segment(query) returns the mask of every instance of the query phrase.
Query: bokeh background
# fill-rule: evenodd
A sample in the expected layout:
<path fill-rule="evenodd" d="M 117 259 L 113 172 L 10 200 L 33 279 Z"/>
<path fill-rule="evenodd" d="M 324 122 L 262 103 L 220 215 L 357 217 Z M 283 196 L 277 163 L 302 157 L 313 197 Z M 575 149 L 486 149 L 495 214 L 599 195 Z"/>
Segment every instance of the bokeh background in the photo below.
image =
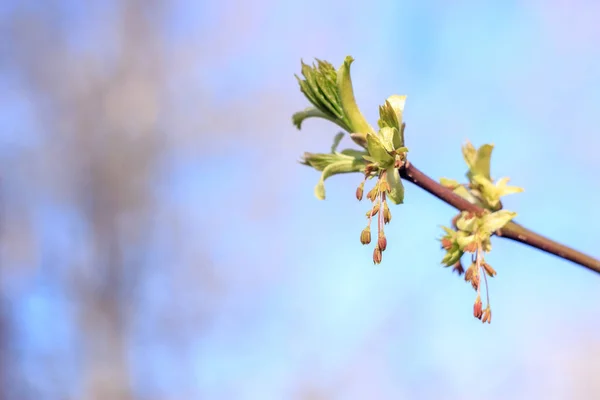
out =
<path fill-rule="evenodd" d="M 489 261 L 499 273 L 490 283 L 494 322 L 485 326 L 472 317 L 473 289 L 439 264 L 443 254 L 436 239 L 453 214 L 452 208 L 408 184 L 405 205 L 394 208 L 383 265 L 372 266 L 371 249 L 358 243 L 367 205 L 353 198 L 360 176 L 336 176 L 327 182 L 327 201 L 318 202 L 312 195 L 319 173 L 296 163 L 303 151 L 327 151 L 337 130 L 332 124 L 311 119 L 300 132 L 291 125 L 291 114 L 307 106 L 293 75 L 300 71 L 300 59 L 322 58 L 339 65 L 347 54 L 354 56 L 353 73 L 356 95 L 365 115 L 374 124 L 378 106 L 390 94 L 407 94 L 406 133 L 411 161 L 433 177 L 461 178 L 466 170 L 459 147 L 466 140 L 497 145 L 491 166 L 495 177 L 508 176 L 526 192 L 505 199 L 505 207 L 519 212 L 519 223 L 599 257 L 599 212 L 600 5 L 593 1 L 407 2 L 393 0 L 357 1 L 210 1 L 179 0 L 64 1 L 2 0 L 0 7 L 0 400 L 126 399 L 600 399 L 600 278 L 585 269 L 524 246 L 496 239 Z"/>

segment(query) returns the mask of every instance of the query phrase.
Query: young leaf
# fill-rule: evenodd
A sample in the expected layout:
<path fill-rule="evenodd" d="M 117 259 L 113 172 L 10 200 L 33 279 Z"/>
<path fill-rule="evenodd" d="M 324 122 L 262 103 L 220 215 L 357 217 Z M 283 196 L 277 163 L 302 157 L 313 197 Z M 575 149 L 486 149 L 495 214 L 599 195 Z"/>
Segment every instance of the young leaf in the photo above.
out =
<path fill-rule="evenodd" d="M 473 168 L 475 164 L 477 155 L 477 151 L 471 143 L 467 141 L 463 147 L 462 148 L 463 156 L 466 163 L 469 167 L 469 169 Z"/>
<path fill-rule="evenodd" d="M 480 229 L 485 232 L 491 234 L 500 229 L 515 217 L 517 214 L 516 212 L 512 212 L 505 210 L 501 210 L 484 216 L 482 224 Z"/>
<path fill-rule="evenodd" d="M 404 197 L 404 188 L 402 182 L 400 178 L 399 171 L 395 168 L 391 167 L 387 169 L 386 176 L 391 189 L 388 194 L 388 198 L 395 204 L 402 204 Z"/>
<path fill-rule="evenodd" d="M 344 134 L 343 132 L 339 132 L 334 138 L 333 145 L 332 143 L 331 151 L 332 153 L 336 152 L 337 148 L 339 145 L 339 144 L 343 138 Z"/>
<path fill-rule="evenodd" d="M 459 230 L 469 233 L 473 232 L 475 230 L 476 226 L 477 219 L 475 218 L 467 218 L 466 213 L 462 213 L 460 218 L 457 220 L 456 225 Z"/>
<path fill-rule="evenodd" d="M 359 172 L 360 168 L 360 165 L 356 163 L 353 159 L 349 158 L 348 159 L 342 160 L 332 163 L 328 165 L 324 168 L 320 179 L 314 190 L 316 197 L 320 200 L 325 200 L 325 192 L 324 181 L 328 178 L 333 175 L 344 173 Z"/>
<path fill-rule="evenodd" d="M 350 131 L 350 128 L 345 124 L 343 120 L 337 119 L 333 117 L 329 114 L 327 114 L 317 108 L 313 107 L 309 107 L 302 111 L 293 114 L 292 119 L 293 124 L 299 129 L 301 129 L 301 125 L 305 119 L 312 118 L 320 118 L 328 120 L 336 124 L 346 131 Z"/>
<path fill-rule="evenodd" d="M 509 178 L 505 177 L 500 179 L 496 182 L 496 187 L 498 191 L 500 197 L 502 197 L 511 194 L 519 193 L 524 191 L 524 189 L 520 187 L 512 186 L 508 186 L 507 183 L 509 182 Z"/>
<path fill-rule="evenodd" d="M 489 144 L 485 144 L 480 147 L 477 151 L 477 156 L 476 160 L 475 165 L 472 169 L 472 174 L 481 174 L 489 180 L 491 180 L 490 173 L 491 156 L 494 146 Z"/>
<path fill-rule="evenodd" d="M 394 161 L 394 158 L 388 153 L 383 145 L 379 139 L 375 134 L 367 134 L 367 147 L 369 154 L 373 159 L 377 160 L 376 162 L 382 167 L 386 167 Z"/>
<path fill-rule="evenodd" d="M 392 153 L 395 149 L 394 142 L 394 136 L 397 136 L 399 141 L 398 131 L 396 128 L 388 127 L 382 127 L 379 132 L 382 139 L 382 143 L 387 151 Z"/>
<path fill-rule="evenodd" d="M 454 190 L 456 188 L 460 186 L 461 186 L 459 182 L 455 180 L 447 178 L 442 178 L 444 177 L 440 178 L 440 184 L 443 186 Z"/>
<path fill-rule="evenodd" d="M 350 64 L 354 61 L 351 56 L 347 56 L 342 65 L 338 70 L 337 75 L 337 88 L 342 108 L 348 123 L 351 129 L 351 133 L 357 133 L 366 135 L 368 133 L 374 132 L 373 128 L 368 123 L 360 111 L 355 99 L 350 74 Z"/>

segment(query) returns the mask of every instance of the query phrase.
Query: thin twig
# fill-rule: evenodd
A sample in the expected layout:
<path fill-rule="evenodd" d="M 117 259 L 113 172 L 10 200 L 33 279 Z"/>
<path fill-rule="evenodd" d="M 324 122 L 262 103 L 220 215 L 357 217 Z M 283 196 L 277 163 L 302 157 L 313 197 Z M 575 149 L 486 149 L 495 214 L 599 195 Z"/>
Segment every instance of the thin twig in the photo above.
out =
<path fill-rule="evenodd" d="M 594 258 L 569 247 L 538 234 L 514 222 L 509 222 L 504 228 L 496 233 L 497 236 L 513 240 L 530 246 L 573 262 L 588 269 L 600 274 L 600 260 Z M 485 210 L 461 197 L 428 176 L 415 167 L 412 163 L 410 165 L 400 168 L 400 174 L 402 178 L 416 185 L 448 204 L 461 211 L 469 211 L 477 215 L 481 215 Z"/>

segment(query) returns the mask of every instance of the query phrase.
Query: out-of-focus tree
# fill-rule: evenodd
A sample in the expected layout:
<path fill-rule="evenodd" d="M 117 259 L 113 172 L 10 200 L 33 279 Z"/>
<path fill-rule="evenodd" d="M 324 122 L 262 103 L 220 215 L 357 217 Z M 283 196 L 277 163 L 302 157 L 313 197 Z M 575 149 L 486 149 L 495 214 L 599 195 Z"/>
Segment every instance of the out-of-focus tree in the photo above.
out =
<path fill-rule="evenodd" d="M 71 257 L 60 258 L 69 271 L 64 273 L 63 288 L 76 305 L 75 313 L 80 329 L 71 351 L 81 351 L 81 369 L 79 378 L 70 382 L 71 387 L 54 389 L 54 393 L 79 393 L 74 397 L 85 399 L 130 399 L 135 397 L 131 369 L 131 324 L 136 306 L 140 269 L 151 238 L 156 208 L 152 186 L 162 155 L 159 116 L 164 88 L 163 54 L 161 44 L 161 1 L 127 0 L 106 8 L 95 6 L 113 23 L 93 25 L 99 21 L 94 19 L 79 21 L 90 26 L 78 32 L 87 34 L 87 47 L 77 49 L 67 16 L 59 11 L 64 4 L 55 1 L 39 6 L 43 12 L 23 6 L 14 10 L 9 29 L 12 44 L 8 51 L 12 59 L 13 74 L 18 78 L 29 96 L 35 117 L 42 127 L 39 139 L 42 143 L 31 160 L 30 190 L 68 210 L 79 223 L 69 240 L 73 246 Z M 61 266 L 53 265 L 51 269 L 60 274 Z"/>

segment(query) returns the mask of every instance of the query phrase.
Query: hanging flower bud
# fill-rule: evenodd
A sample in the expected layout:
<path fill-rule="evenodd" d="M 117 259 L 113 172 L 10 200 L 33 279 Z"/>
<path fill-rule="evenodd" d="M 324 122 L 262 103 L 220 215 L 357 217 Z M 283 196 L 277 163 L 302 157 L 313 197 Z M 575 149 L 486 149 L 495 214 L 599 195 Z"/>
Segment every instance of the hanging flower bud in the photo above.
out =
<path fill-rule="evenodd" d="M 387 202 L 388 201 L 384 202 L 384 209 L 383 213 L 384 217 L 384 223 L 387 224 L 391 221 L 391 213 L 388 206 Z"/>
<path fill-rule="evenodd" d="M 487 263 L 485 262 L 484 261 L 482 265 L 485 271 L 488 275 L 488 276 L 493 277 L 496 275 L 496 271 Z"/>
<path fill-rule="evenodd" d="M 370 227 L 366 227 L 361 233 L 360 238 L 361 243 L 364 245 L 369 244 L 371 241 L 371 236 Z"/>
<path fill-rule="evenodd" d="M 373 256 L 373 260 L 374 264 L 380 264 L 382 260 L 382 253 L 378 246 L 376 246 L 374 250 Z"/>
<path fill-rule="evenodd" d="M 381 251 L 385 251 L 387 247 L 387 240 L 384 234 L 382 233 L 381 233 L 378 239 L 378 245 L 377 245 L 380 249 Z"/>
<path fill-rule="evenodd" d="M 363 197 L 364 186 L 364 182 L 363 182 L 357 187 L 356 192 L 356 196 L 357 200 L 361 201 Z"/>
<path fill-rule="evenodd" d="M 481 319 L 482 317 L 482 304 L 480 296 L 478 295 L 476 298 L 474 305 L 474 314 L 475 318 Z"/>
<path fill-rule="evenodd" d="M 380 205 L 379 204 L 375 204 L 371 210 L 366 213 L 366 216 L 369 217 L 375 216 L 379 211 L 380 207 Z"/>

